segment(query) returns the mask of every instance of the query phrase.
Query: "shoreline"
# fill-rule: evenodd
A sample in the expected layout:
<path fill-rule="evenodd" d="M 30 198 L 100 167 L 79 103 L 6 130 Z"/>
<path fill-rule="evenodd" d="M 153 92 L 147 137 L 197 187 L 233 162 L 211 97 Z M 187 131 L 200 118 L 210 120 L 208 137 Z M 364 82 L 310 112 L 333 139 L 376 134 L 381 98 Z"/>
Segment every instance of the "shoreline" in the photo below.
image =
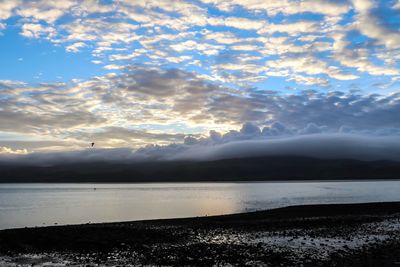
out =
<path fill-rule="evenodd" d="M 400 262 L 400 202 L 375 202 L 374 203 L 301 205 L 261 211 L 213 216 L 102 223 L 24 228 L 0 230 L 0 263 L 15 264 L 44 264 L 85 264 L 92 267 L 99 263 L 127 265 L 207 265 L 211 264 L 254 265 L 266 266 L 279 264 L 283 266 L 310 265 L 318 266 L 338 264 L 342 266 L 356 266 L 372 262 L 376 265 Z M 371 255 L 378 258 L 370 259 Z M 197 250 L 198 255 L 192 253 Z"/>
<path fill-rule="evenodd" d="M 84 227 L 89 225 L 92 226 L 111 226 L 127 224 L 131 225 L 136 223 L 140 224 L 151 223 L 171 223 L 198 222 L 205 221 L 214 222 L 222 220 L 248 219 L 258 219 L 262 217 L 266 219 L 278 219 L 280 218 L 295 219 L 299 217 L 330 216 L 338 216 L 350 214 L 367 215 L 393 213 L 400 212 L 400 201 L 387 201 L 383 202 L 355 202 L 347 203 L 317 204 L 293 205 L 281 207 L 244 212 L 231 213 L 214 215 L 166 218 L 145 219 L 107 222 L 95 222 L 71 224 L 61 224 L 41 226 L 29 226 L 14 228 L 0 229 L 0 235 L 2 231 L 17 230 L 42 229 L 56 227 L 60 228 L 65 227 Z"/>
<path fill-rule="evenodd" d="M 400 181 L 400 175 L 399 178 L 348 178 L 326 179 L 299 179 L 295 178 L 291 179 L 253 180 L 232 180 L 210 181 L 206 180 L 190 181 L 173 180 L 169 181 L 147 181 L 117 182 L 81 182 L 77 181 L 69 182 L 34 182 L 0 182 L 0 185 L 4 185 L 11 184 L 15 185 L 26 184 L 84 184 L 142 184 L 198 184 L 205 183 L 210 184 L 217 183 L 215 184 L 232 183 L 238 184 L 243 183 L 311 183 L 316 182 L 320 183 L 327 182 L 371 182 Z"/>

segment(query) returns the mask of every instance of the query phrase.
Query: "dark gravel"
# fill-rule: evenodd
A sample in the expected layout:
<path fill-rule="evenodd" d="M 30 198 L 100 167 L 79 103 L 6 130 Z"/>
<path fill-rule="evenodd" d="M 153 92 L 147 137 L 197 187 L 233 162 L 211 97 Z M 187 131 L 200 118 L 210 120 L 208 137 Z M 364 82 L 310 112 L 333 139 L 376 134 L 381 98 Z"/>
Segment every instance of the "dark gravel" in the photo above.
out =
<path fill-rule="evenodd" d="M 72 265 L 85 266 L 107 265 L 112 266 L 160 265 L 173 266 L 191 265 L 204 266 L 224 266 L 228 265 L 241 266 L 400 266 L 400 202 L 382 203 L 296 206 L 272 210 L 230 215 L 195 218 L 141 221 L 135 222 L 93 224 L 0 230 L 0 266 L 42 266 L 52 264 L 62 266 Z"/>

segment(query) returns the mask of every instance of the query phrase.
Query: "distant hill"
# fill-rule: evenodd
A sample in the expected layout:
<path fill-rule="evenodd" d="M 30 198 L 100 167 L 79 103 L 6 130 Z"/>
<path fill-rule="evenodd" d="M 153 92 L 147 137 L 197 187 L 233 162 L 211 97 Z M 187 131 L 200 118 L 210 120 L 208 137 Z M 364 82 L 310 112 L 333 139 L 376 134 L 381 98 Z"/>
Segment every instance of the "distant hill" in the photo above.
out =
<path fill-rule="evenodd" d="M 216 181 L 258 181 L 281 180 L 313 180 L 342 179 L 395 179 L 400 178 L 400 162 L 390 161 L 364 161 L 343 159 L 339 160 L 332 160 L 293 156 L 277 156 L 273 157 L 264 157 L 220 160 L 214 161 L 183 161 L 163 162 L 125 163 L 97 162 L 73 164 L 62 164 L 46 167 L 42 166 L 0 165 L 0 182 L 122 182 L 173 182 Z"/>

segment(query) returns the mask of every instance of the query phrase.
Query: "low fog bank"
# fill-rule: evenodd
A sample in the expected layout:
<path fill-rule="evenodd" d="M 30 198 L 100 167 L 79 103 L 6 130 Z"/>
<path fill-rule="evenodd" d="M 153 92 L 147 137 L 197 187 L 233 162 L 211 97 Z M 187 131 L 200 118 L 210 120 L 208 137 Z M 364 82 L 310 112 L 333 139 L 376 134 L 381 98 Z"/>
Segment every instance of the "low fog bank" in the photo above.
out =
<path fill-rule="evenodd" d="M 180 144 L 173 144 L 165 146 L 151 145 L 135 150 L 128 148 L 104 149 L 93 148 L 78 151 L 43 153 L 33 153 L 25 155 L 6 155 L 0 156 L 0 163 L 5 164 L 49 165 L 107 161 L 124 163 L 162 161 L 210 161 L 224 159 L 257 157 L 264 156 L 304 156 L 325 159 L 353 159 L 370 161 L 375 160 L 389 160 L 400 161 L 400 136 L 380 136 L 340 133 L 318 133 L 314 134 L 275 137 L 251 138 L 240 140 L 236 139 L 225 143 L 211 142 L 194 139 Z"/>
<path fill-rule="evenodd" d="M 388 137 L 364 136 L 344 134 L 316 134 L 312 135 L 294 136 L 273 139 L 236 141 L 225 144 L 213 146 L 194 146 L 171 158 L 175 159 L 208 160 L 215 160 L 233 158 L 268 156 L 303 156 L 314 157 L 324 159 L 347 159 L 370 160 L 391 160 L 400 161 L 400 137 Z"/>

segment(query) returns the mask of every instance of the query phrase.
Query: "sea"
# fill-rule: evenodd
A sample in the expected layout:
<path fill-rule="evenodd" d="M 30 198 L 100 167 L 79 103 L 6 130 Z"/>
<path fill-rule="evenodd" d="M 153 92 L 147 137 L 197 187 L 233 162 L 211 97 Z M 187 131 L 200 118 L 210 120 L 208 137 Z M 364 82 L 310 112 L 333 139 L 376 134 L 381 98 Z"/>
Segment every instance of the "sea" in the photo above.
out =
<path fill-rule="evenodd" d="M 191 183 L 74 183 L 57 184 L 43 183 L 32 184 L 28 183 L 14 184 L 10 183 L 0 184 L 0 229 L 43 226 L 111 222 L 166 218 L 176 218 L 227 214 L 270 209 L 294 205 L 340 203 L 356 203 L 394 201 L 400 201 L 400 181 L 388 180 L 373 181 L 313 181 L 279 182 Z"/>

